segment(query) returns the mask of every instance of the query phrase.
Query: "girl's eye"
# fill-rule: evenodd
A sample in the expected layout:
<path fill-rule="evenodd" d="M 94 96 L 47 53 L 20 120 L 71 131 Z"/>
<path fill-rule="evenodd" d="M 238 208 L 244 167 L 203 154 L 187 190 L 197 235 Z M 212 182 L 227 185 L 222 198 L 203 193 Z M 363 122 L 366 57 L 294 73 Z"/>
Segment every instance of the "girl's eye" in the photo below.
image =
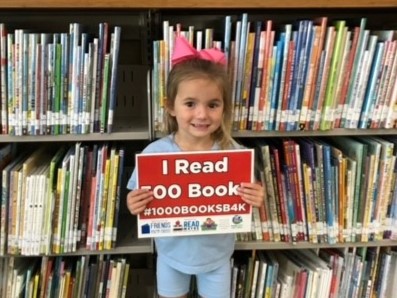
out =
<path fill-rule="evenodd" d="M 219 107 L 221 105 L 218 103 L 211 103 L 210 105 L 209 103 L 209 108 L 214 109 Z"/>
<path fill-rule="evenodd" d="M 194 106 L 194 102 L 187 102 L 184 104 L 188 107 L 193 107 Z"/>

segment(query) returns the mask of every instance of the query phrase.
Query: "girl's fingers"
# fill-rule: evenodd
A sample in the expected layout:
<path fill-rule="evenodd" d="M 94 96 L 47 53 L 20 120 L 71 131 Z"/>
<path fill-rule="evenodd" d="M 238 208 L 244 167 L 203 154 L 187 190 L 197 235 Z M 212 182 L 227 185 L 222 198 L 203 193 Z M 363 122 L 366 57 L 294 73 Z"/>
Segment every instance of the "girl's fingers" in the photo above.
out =
<path fill-rule="evenodd" d="M 141 189 L 137 189 L 130 192 L 127 196 L 127 207 L 132 214 L 136 215 L 143 211 L 146 207 L 146 206 L 153 198 L 152 192 L 145 190 Z"/>
<path fill-rule="evenodd" d="M 262 186 L 258 184 L 252 183 L 242 183 L 240 189 L 239 187 L 239 192 L 244 201 L 254 206 L 259 207 L 263 204 L 264 195 L 264 191 Z"/>

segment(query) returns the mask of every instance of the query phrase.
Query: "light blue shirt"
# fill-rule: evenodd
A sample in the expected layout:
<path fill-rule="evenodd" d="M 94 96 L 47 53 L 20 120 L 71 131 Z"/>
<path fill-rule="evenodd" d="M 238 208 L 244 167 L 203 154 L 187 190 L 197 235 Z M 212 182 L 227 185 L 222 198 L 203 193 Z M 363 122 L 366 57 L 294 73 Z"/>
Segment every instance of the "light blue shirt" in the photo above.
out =
<path fill-rule="evenodd" d="M 214 235 L 203 235 L 189 236 L 167 237 L 161 237 L 155 238 L 155 242 L 158 254 L 162 256 L 163 260 L 170 266 L 179 271 L 189 274 L 196 274 L 210 271 L 219 267 L 229 261 L 234 250 L 235 238 L 234 234 L 218 234 Z M 153 153 L 176 152 L 182 151 L 175 142 L 173 135 L 168 135 L 148 145 L 141 153 Z M 127 184 L 127 188 L 131 190 L 136 188 L 136 171 L 134 170 Z M 218 144 L 215 144 L 211 150 L 219 150 Z M 242 148 L 236 143 L 233 149 Z"/>

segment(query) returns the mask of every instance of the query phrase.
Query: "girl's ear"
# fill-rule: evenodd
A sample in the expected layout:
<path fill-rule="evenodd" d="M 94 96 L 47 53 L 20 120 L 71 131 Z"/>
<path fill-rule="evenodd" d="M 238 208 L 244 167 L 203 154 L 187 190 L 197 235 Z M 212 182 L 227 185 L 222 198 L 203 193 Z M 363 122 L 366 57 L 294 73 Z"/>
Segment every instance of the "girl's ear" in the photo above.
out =
<path fill-rule="evenodd" d="M 165 108 L 168 113 L 172 116 L 175 116 L 173 104 L 172 106 L 172 103 L 168 100 L 166 98 L 165 103 Z"/>

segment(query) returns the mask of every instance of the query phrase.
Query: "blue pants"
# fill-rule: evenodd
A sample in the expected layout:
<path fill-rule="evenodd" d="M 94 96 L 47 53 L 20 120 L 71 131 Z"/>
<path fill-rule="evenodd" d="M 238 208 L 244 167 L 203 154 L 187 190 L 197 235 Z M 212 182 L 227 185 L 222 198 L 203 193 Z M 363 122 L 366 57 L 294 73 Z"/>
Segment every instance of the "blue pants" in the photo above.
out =
<path fill-rule="evenodd" d="M 157 261 L 157 284 L 158 294 L 164 297 L 179 297 L 188 294 L 190 285 L 191 275 L 179 271 L 171 267 L 163 261 L 159 255 Z M 224 265 L 212 271 L 198 274 L 196 276 L 198 292 L 201 297 L 208 298 L 230 298 L 230 286 L 231 272 L 230 263 L 225 263 Z"/>

